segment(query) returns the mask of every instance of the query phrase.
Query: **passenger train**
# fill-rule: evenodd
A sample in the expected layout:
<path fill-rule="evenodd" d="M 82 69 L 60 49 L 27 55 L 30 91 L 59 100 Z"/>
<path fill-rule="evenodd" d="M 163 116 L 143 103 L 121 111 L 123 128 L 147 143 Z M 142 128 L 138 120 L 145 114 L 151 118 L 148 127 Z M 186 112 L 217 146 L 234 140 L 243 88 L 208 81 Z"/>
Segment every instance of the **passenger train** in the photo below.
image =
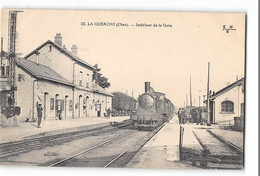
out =
<path fill-rule="evenodd" d="M 154 90 L 150 85 L 150 82 L 145 82 L 145 93 L 139 96 L 138 101 L 138 107 L 136 113 L 130 116 L 130 118 L 133 122 L 134 123 L 134 127 L 140 130 L 152 130 L 158 127 L 170 119 L 173 115 L 175 107 L 174 106 L 172 102 L 168 99 L 166 97 L 164 93 L 156 92 Z"/>

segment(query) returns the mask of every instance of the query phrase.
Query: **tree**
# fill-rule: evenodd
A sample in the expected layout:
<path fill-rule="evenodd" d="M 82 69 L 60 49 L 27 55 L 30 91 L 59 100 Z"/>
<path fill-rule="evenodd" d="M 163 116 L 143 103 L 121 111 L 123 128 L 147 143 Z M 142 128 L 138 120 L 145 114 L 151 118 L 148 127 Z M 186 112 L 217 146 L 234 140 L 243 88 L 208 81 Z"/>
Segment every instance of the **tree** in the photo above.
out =
<path fill-rule="evenodd" d="M 133 111 L 136 105 L 137 101 L 137 100 L 132 97 L 129 96 L 121 92 L 113 92 L 112 105 L 113 110 L 120 111 Z"/>
<path fill-rule="evenodd" d="M 95 71 L 94 69 L 92 80 L 96 82 L 94 83 L 96 83 L 103 88 L 109 88 L 111 84 L 108 82 L 108 78 L 107 78 L 101 75 L 103 74 L 100 73 L 101 69 L 97 67 L 99 66 L 96 64 L 94 65 L 95 69 Z"/>

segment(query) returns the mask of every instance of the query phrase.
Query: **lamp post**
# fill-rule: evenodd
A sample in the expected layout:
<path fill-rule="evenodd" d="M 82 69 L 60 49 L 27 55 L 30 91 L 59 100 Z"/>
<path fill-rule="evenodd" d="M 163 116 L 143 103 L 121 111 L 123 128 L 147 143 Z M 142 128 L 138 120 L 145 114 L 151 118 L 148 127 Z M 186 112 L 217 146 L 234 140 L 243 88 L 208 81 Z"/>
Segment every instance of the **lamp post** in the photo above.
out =
<path fill-rule="evenodd" d="M 210 69 L 210 62 L 208 62 L 208 74 L 207 89 L 207 125 L 210 126 L 210 121 L 209 106 L 209 93 L 210 95 L 209 90 L 209 83 Z"/>

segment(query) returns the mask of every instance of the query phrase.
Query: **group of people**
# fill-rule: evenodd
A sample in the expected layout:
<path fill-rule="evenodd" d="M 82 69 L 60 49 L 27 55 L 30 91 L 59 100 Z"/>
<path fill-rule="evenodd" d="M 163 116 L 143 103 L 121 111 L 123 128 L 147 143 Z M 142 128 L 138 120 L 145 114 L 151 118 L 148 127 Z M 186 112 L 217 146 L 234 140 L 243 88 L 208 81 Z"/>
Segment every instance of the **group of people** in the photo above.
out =
<path fill-rule="evenodd" d="M 200 124 L 202 121 L 202 110 L 198 109 L 193 109 L 189 111 L 191 112 L 187 112 L 184 108 L 179 108 L 178 114 L 179 124 L 184 124 L 188 121 L 192 123 Z"/>
<path fill-rule="evenodd" d="M 178 114 L 179 124 L 183 124 L 186 123 L 186 113 L 184 109 L 183 108 L 179 108 Z"/>

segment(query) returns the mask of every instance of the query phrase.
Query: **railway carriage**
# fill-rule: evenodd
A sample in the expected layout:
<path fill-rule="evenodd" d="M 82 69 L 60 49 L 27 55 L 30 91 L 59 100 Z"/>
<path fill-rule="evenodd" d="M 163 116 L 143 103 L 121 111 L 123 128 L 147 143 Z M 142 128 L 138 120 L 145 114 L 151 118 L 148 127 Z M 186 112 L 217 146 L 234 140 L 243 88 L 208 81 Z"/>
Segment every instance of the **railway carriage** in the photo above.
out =
<path fill-rule="evenodd" d="M 150 86 L 150 82 L 145 82 L 145 93 L 139 96 L 138 101 L 138 108 L 135 114 L 131 115 L 130 119 L 133 121 L 135 127 L 139 129 L 140 130 L 153 130 L 167 121 L 171 118 L 174 112 L 174 106 L 170 100 L 166 98 L 164 93 L 159 92 L 155 92 L 153 88 L 151 87 Z"/>

